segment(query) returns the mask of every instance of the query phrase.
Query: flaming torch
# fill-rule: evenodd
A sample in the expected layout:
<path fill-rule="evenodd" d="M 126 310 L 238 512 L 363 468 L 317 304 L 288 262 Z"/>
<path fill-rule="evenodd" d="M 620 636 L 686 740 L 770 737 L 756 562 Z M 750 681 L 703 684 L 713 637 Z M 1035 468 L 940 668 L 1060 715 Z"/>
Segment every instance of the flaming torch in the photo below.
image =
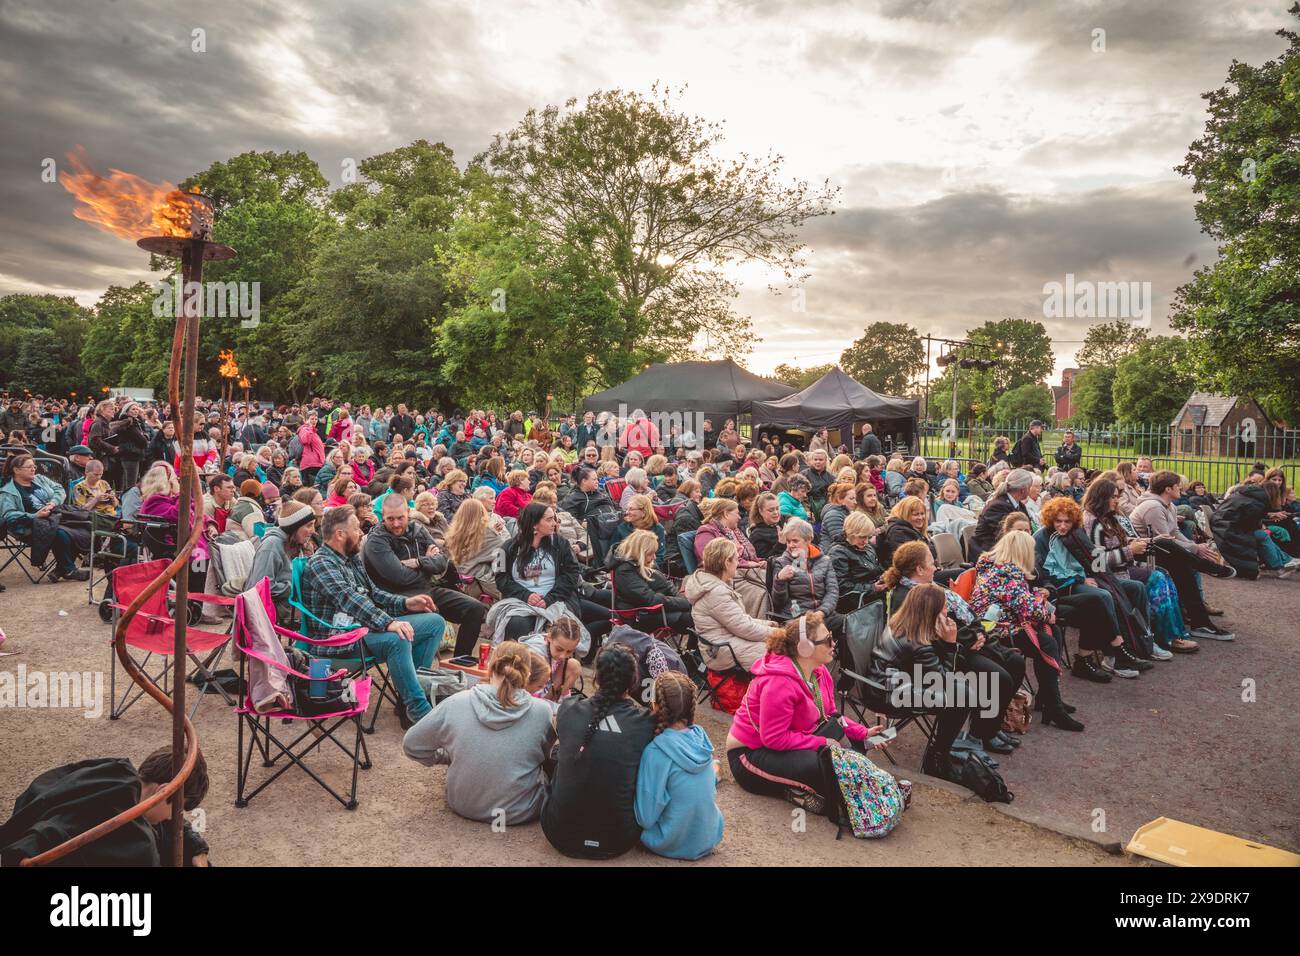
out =
<path fill-rule="evenodd" d="M 229 430 L 229 421 L 228 406 L 233 390 L 233 381 L 240 377 L 240 371 L 234 355 L 233 350 L 223 350 L 218 354 L 221 362 L 218 372 L 222 379 L 222 434 L 221 463 L 223 468 L 226 460 Z"/>
<path fill-rule="evenodd" d="M 195 728 L 185 714 L 187 645 L 186 641 L 190 556 L 203 529 L 203 520 L 193 521 L 192 505 L 201 499 L 201 487 L 192 449 L 200 324 L 203 303 L 202 270 L 204 261 L 233 259 L 237 253 L 230 247 L 212 242 L 213 204 L 209 197 L 177 190 L 169 184 L 155 184 L 116 169 L 104 177 L 91 170 L 80 147 L 68 156 L 70 169 L 59 180 L 82 204 L 73 211 L 76 217 L 122 238 L 135 239 L 140 248 L 157 255 L 179 259 L 184 280 L 182 302 L 178 303 L 168 382 L 168 396 L 181 450 L 181 473 L 176 555 L 160 575 L 148 584 L 120 616 L 114 634 L 114 650 L 130 677 L 172 714 L 172 779 L 155 793 L 122 813 L 36 856 L 20 861 L 25 866 L 43 865 L 59 860 L 139 817 L 180 790 L 197 762 L 198 744 Z M 125 651 L 126 630 L 144 603 L 175 580 L 175 607 L 172 693 L 170 697 L 145 675 Z M 172 800 L 173 867 L 183 866 L 183 800 Z M 180 390 L 184 378 L 183 406 Z"/>

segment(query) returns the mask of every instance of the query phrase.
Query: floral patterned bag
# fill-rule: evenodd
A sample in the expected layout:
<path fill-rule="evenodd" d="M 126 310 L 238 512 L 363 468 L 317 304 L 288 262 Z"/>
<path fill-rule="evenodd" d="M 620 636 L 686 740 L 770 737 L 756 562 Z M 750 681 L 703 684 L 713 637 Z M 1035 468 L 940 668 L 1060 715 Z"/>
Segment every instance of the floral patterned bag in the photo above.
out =
<path fill-rule="evenodd" d="M 898 824 L 904 811 L 910 806 L 912 787 L 910 781 L 896 779 L 880 768 L 864 754 L 847 747 L 827 747 L 823 752 L 828 758 L 842 798 L 841 812 L 835 821 L 842 827 L 847 825 L 858 839 L 872 839 L 884 837 Z"/>

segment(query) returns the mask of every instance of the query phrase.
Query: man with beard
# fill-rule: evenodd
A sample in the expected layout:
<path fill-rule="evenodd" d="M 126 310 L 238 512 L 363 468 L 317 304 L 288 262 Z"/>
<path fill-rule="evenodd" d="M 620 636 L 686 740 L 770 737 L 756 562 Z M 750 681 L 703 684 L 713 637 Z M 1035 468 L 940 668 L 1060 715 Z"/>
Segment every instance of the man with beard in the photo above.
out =
<path fill-rule="evenodd" d="M 359 519 L 351 505 L 341 505 L 325 512 L 322 522 L 322 545 L 308 562 L 302 576 L 302 600 L 309 614 L 305 615 L 308 637 L 319 639 L 337 636 L 340 631 L 367 628 L 361 639 L 340 647 L 315 646 L 314 653 L 324 657 L 359 658 L 367 652 L 385 663 L 400 700 L 397 709 L 400 724 L 405 730 L 431 710 L 431 705 L 417 679 L 416 669 L 432 666 L 445 629 L 445 620 L 434 612 L 434 600 L 426 593 L 404 598 L 375 586 L 367 574 L 360 556 L 362 534 Z"/>

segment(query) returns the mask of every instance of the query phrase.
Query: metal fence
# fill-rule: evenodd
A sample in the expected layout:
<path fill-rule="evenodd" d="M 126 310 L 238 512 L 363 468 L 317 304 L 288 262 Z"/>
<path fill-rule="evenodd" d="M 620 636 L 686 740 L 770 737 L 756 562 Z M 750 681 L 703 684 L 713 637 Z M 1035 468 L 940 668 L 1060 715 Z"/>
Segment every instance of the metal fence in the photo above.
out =
<path fill-rule="evenodd" d="M 1134 461 L 1140 456 L 1150 457 L 1156 470 L 1170 469 L 1192 480 L 1203 481 L 1211 492 L 1218 493 L 1243 480 L 1257 463 L 1284 469 L 1290 487 L 1300 484 L 1300 430 L 1275 430 L 1263 435 L 1248 435 L 1236 432 L 1216 437 L 1215 442 L 1191 442 L 1194 452 L 1182 450 L 1188 444 L 1172 428 L 1146 425 L 1110 425 L 1072 428 L 1082 452 L 1081 466 L 1090 469 L 1112 469 L 1121 461 Z M 1012 446 L 1028 431 L 1028 423 L 953 426 L 928 422 L 920 424 L 918 453 L 928 458 L 954 458 L 964 463 L 989 462 L 997 437 L 1007 437 Z M 1058 426 L 1044 430 L 1040 443 L 1049 465 L 1054 464 L 1054 454 L 1067 428 Z"/>

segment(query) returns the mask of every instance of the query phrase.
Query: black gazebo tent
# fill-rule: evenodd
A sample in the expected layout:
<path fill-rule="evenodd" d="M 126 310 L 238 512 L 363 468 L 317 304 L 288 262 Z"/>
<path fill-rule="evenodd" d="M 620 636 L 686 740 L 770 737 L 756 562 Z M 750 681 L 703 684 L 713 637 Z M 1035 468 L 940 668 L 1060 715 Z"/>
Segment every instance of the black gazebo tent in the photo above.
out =
<path fill-rule="evenodd" d="M 756 433 L 764 428 L 815 431 L 824 428 L 841 433 L 841 440 L 847 442 L 852 435 L 855 423 L 870 422 L 882 440 L 887 436 L 897 436 L 896 440 L 910 445 L 914 442 L 919 412 L 919 400 L 881 395 L 863 386 L 835 367 L 820 379 L 797 393 L 775 400 L 753 402 L 751 413 Z"/>
<path fill-rule="evenodd" d="M 583 410 L 628 415 L 638 409 L 651 416 L 678 413 L 721 419 L 750 413 L 752 405 L 760 401 L 781 398 L 795 392 L 791 387 L 750 373 L 728 358 L 720 361 L 706 362 L 695 361 L 655 364 L 630 380 L 584 399 Z M 722 421 L 717 420 L 714 427 L 721 429 Z"/>

